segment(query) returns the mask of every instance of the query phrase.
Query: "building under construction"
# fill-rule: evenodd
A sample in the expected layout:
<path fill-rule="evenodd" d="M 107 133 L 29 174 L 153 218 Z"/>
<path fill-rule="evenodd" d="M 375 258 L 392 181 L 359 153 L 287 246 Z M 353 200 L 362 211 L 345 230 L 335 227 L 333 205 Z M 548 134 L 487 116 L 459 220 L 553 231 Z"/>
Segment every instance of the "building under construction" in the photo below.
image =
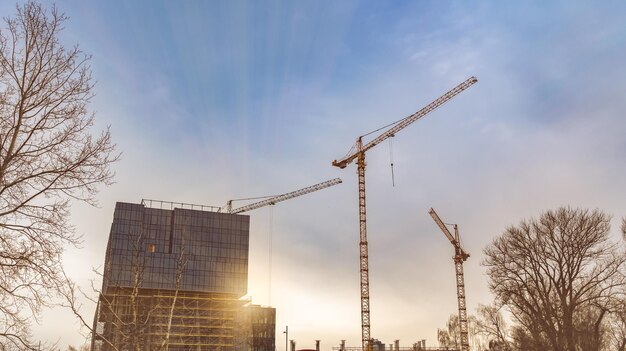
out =
<path fill-rule="evenodd" d="M 107 246 L 102 288 L 94 320 L 94 336 L 92 340 L 92 350 L 145 350 L 166 349 L 170 350 L 275 351 L 275 309 L 249 305 L 249 301 L 241 299 L 247 292 L 249 230 L 249 216 L 219 212 L 220 208 L 144 200 L 141 204 L 117 203 Z"/>

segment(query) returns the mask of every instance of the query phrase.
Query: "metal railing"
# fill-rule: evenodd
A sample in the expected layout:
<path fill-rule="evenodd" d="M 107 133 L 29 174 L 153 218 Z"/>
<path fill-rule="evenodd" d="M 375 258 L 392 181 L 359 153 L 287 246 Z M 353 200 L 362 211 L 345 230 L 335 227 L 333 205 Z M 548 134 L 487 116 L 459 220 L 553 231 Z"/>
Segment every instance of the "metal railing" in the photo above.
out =
<path fill-rule="evenodd" d="M 186 203 L 157 200 L 147 199 L 142 199 L 141 204 L 145 206 L 145 207 L 172 210 L 176 208 L 185 209 L 216 212 L 220 212 L 221 207 L 217 206 L 205 205 Z"/>

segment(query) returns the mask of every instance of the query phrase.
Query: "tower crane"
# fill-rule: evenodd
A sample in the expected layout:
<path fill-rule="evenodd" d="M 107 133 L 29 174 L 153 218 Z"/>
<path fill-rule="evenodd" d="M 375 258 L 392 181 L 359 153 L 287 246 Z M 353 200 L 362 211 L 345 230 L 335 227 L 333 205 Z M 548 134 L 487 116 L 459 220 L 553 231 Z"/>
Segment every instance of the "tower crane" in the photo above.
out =
<path fill-rule="evenodd" d="M 236 214 L 252 210 L 269 205 L 274 205 L 279 202 L 280 202 L 317 191 L 342 183 L 341 178 L 337 178 L 330 180 L 307 187 L 292 192 L 270 197 L 264 200 L 234 209 L 232 207 L 232 202 L 240 200 L 248 200 L 246 199 L 240 199 L 230 200 L 227 202 L 226 209 L 227 213 Z"/>
<path fill-rule="evenodd" d="M 440 97 L 413 114 L 382 128 L 387 130 L 370 141 L 364 144 L 362 139 L 369 134 L 358 136 L 355 145 L 346 156 L 338 160 L 333 160 L 332 165 L 342 169 L 355 160 L 357 164 L 357 169 L 359 193 L 359 221 L 360 239 L 359 243 L 360 259 L 360 280 L 361 302 L 362 345 L 363 351 L 370 350 L 371 339 L 369 281 L 368 252 L 368 246 L 366 230 L 365 174 L 365 153 L 370 149 L 387 139 L 395 136 L 395 134 L 448 101 L 478 81 L 475 77 L 471 77 L 455 87 Z"/>
<path fill-rule="evenodd" d="M 468 332 L 468 327 L 465 296 L 464 276 L 463 269 L 463 263 L 470 255 L 461 247 L 459 233 L 457 224 L 453 224 L 454 232 L 454 236 L 451 234 L 446 225 L 439 217 L 433 208 L 430 208 L 429 213 L 439 227 L 455 248 L 455 255 L 452 257 L 455 265 L 458 305 L 459 315 L 459 322 L 461 341 L 461 351 L 469 351 Z"/>
<path fill-rule="evenodd" d="M 342 183 L 341 178 L 335 178 L 330 180 L 284 194 L 273 196 L 240 199 L 228 200 L 226 206 L 226 213 L 235 214 L 253 210 L 262 207 L 270 205 L 274 205 L 277 203 L 317 191 Z M 268 289 L 269 303 L 271 306 L 271 288 L 272 266 L 272 235 L 270 229 L 269 252 L 269 284 Z M 235 201 L 259 199 L 260 198 L 265 198 L 263 200 L 250 204 L 234 209 L 232 207 L 232 203 Z"/>

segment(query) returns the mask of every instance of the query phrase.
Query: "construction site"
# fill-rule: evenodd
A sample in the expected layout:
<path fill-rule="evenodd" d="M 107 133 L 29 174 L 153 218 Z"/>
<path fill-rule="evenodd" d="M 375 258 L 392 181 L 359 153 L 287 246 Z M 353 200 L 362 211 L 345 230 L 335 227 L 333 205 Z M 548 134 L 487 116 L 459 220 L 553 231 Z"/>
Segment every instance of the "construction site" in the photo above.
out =
<path fill-rule="evenodd" d="M 0 351 L 626 351 L 626 66 L 626 2 L 504 1 L 136 0 L 11 0 L 0 4 Z"/>
<path fill-rule="evenodd" d="M 154 350 L 163 349 L 175 351 L 207 350 L 234 351 L 273 351 L 282 349 L 276 342 L 276 308 L 256 305 L 247 297 L 250 235 L 250 216 L 243 213 L 341 184 L 341 179 L 337 178 L 276 196 L 270 196 L 241 207 L 232 206 L 235 201 L 260 199 L 254 198 L 231 200 L 224 206 L 210 206 L 144 199 L 139 204 L 117 202 L 115 209 L 106 251 L 102 286 L 93 322 L 92 350 Z M 328 343 L 334 351 L 391 351 L 442 350 L 469 351 L 467 316 L 463 263 L 471 256 L 462 248 L 458 225 L 443 221 L 432 207 L 428 212 L 445 237 L 453 245 L 460 342 L 456 348 L 429 347 L 423 339 L 401 347 L 399 340 L 387 344 L 374 338 L 371 327 L 375 322 L 370 313 L 370 290 L 365 177 L 367 152 L 447 102 L 477 82 L 476 77 L 471 77 L 415 113 L 358 138 L 347 156 L 332 161 L 332 166 L 343 169 L 356 162 L 358 182 L 358 221 L 359 281 L 361 321 L 361 344 L 356 346 L 346 346 L 345 341 Z M 296 349 L 295 339 L 287 346 L 288 334 L 285 329 L 285 351 L 304 351 L 309 349 Z M 320 351 L 320 340 L 316 340 L 316 351 Z"/>

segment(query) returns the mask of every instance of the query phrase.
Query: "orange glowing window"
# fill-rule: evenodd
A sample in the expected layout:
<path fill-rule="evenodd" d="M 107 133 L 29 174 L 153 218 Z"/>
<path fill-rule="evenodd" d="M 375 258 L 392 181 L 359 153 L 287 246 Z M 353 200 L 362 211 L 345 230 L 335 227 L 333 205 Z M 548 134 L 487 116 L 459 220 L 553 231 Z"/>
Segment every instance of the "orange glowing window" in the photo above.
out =
<path fill-rule="evenodd" d="M 152 253 L 156 252 L 156 245 L 154 244 L 148 244 L 148 252 Z"/>

